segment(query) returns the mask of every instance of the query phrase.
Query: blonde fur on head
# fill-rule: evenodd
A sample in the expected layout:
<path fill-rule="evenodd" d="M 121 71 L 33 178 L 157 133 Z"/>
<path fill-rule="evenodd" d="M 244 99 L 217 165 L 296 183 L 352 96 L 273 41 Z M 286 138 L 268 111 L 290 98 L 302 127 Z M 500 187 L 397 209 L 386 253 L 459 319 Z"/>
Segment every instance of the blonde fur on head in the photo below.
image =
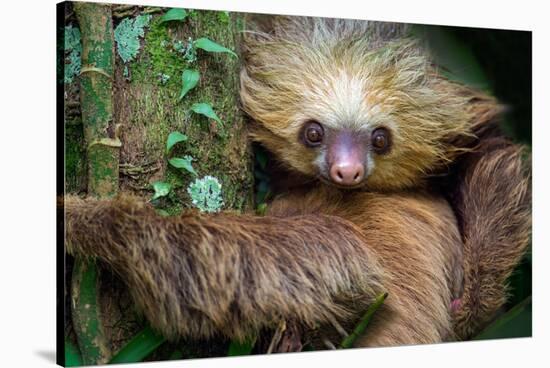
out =
<path fill-rule="evenodd" d="M 472 136 L 471 125 L 473 116 L 467 106 L 472 96 L 464 87 L 441 78 L 424 51 L 415 40 L 404 37 L 407 31 L 404 26 L 387 23 L 300 17 L 275 17 L 272 21 L 270 33 L 260 31 L 245 33 L 244 50 L 245 63 L 241 75 L 241 97 L 244 109 L 258 124 L 251 137 L 265 146 L 290 168 L 311 176 L 317 176 L 316 160 L 318 152 L 302 145 L 297 136 L 305 122 L 314 120 L 329 128 L 339 129 L 346 128 L 358 131 L 371 131 L 379 127 L 386 127 L 392 134 L 393 148 L 389 154 L 377 157 L 366 184 L 368 189 L 402 189 L 418 184 L 424 176 L 438 170 L 455 157 L 458 149 L 451 143 L 454 138 Z"/>

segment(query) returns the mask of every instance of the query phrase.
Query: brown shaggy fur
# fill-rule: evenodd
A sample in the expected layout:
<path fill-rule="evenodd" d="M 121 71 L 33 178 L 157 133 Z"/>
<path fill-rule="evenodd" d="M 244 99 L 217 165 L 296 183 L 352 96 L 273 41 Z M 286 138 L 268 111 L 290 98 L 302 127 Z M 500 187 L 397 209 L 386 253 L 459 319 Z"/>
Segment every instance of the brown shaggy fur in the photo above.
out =
<path fill-rule="evenodd" d="M 187 214 L 177 218 L 167 218 L 156 215 L 154 210 L 132 197 L 121 197 L 113 201 L 81 200 L 70 196 L 65 202 L 68 253 L 97 257 L 115 269 L 127 283 L 134 298 L 154 327 L 169 335 L 211 336 L 217 332 L 241 339 L 263 327 L 274 327 L 282 320 L 298 320 L 310 328 L 337 320 L 343 323 L 354 320 L 380 292 L 388 291 L 387 313 L 395 316 L 372 338 L 382 339 L 378 345 L 439 341 L 450 333 L 451 323 L 448 312 L 453 290 L 457 288 L 462 276 L 453 265 L 460 261 L 461 243 L 454 216 L 447 202 L 422 194 L 377 195 L 369 193 L 342 193 L 327 188 L 307 195 L 294 194 L 276 201 L 271 210 L 272 215 L 263 217 L 229 214 L 208 215 Z"/>
<path fill-rule="evenodd" d="M 501 138 L 493 138 L 487 137 L 477 148 L 474 153 L 467 155 L 458 170 L 454 202 L 464 243 L 464 293 L 461 299 L 461 306 L 454 315 L 456 333 L 459 338 L 466 339 L 472 336 L 492 318 L 496 312 L 506 301 L 506 282 L 511 273 L 520 260 L 530 239 L 531 221 L 531 200 L 529 175 L 522 166 L 522 150 Z"/>
<path fill-rule="evenodd" d="M 266 217 L 227 213 L 208 215 L 191 212 L 175 218 L 163 218 L 137 199 L 125 195 L 111 201 L 83 200 L 73 197 L 65 198 L 67 251 L 72 254 L 99 258 L 113 267 L 127 284 L 136 302 L 154 327 L 170 337 L 223 335 L 242 338 L 285 322 L 302 325 L 306 330 L 327 331 L 336 323 L 350 326 L 381 291 L 390 295 L 357 346 L 381 346 L 437 342 L 472 336 L 505 301 L 505 281 L 527 245 L 529 233 L 529 185 L 522 172 L 519 148 L 501 139 L 488 137 L 500 108 L 493 98 L 441 78 L 425 53 L 415 42 L 405 38 L 406 28 L 386 23 L 279 17 L 260 19 L 256 30 L 245 37 L 241 95 L 244 108 L 256 122 L 252 138 L 271 150 L 288 173 L 284 192 L 276 196 Z M 392 131 L 393 148 L 388 155 L 375 157 L 374 168 L 362 190 L 344 191 L 320 183 L 316 157 L 321 153 L 300 143 L 297 137 L 303 122 L 314 119 L 330 127 L 369 131 L 381 125 Z M 450 168 L 456 176 L 447 194 L 426 185 L 434 175 L 444 173 Z M 461 300 L 461 307 L 452 312 L 452 300 Z M 291 182 L 295 174 L 307 180 Z"/>

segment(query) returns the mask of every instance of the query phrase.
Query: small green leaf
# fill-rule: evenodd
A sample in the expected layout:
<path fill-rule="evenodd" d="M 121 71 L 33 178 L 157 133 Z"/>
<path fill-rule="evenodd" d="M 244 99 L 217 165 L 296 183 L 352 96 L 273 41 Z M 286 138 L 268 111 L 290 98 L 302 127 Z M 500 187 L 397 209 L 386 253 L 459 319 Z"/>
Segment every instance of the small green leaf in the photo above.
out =
<path fill-rule="evenodd" d="M 182 76 L 182 89 L 180 94 L 179 99 L 180 100 L 192 89 L 196 86 L 200 78 L 200 75 L 198 71 L 193 69 L 187 69 L 183 71 Z"/>
<path fill-rule="evenodd" d="M 375 312 L 379 309 L 384 302 L 388 295 L 388 293 L 383 293 L 376 297 L 376 299 L 370 305 L 358 324 L 354 329 L 341 343 L 339 347 L 340 349 L 344 349 L 351 348 L 359 336 L 363 334 Z"/>
<path fill-rule="evenodd" d="M 221 45 L 220 45 L 213 41 L 207 38 L 201 38 L 194 41 L 194 47 L 197 48 L 204 50 L 208 52 L 224 53 L 228 53 L 236 57 L 238 55 L 231 50 Z"/>
<path fill-rule="evenodd" d="M 109 364 L 115 364 L 136 362 L 140 362 L 144 359 L 166 341 L 164 337 L 155 332 L 151 327 L 146 327 L 146 328 L 133 337 L 109 362 Z"/>
<path fill-rule="evenodd" d="M 163 15 L 159 24 L 161 24 L 170 21 L 183 21 L 187 16 L 188 15 L 185 9 L 175 8 L 168 10 L 164 15 Z"/>
<path fill-rule="evenodd" d="M 167 154 L 170 150 L 176 143 L 183 142 L 187 141 L 188 137 L 185 135 L 181 133 L 177 132 L 173 132 L 171 133 L 170 133 L 167 140 L 166 150 Z"/>
<path fill-rule="evenodd" d="M 223 125 L 222 121 L 219 118 L 213 110 L 211 105 L 207 103 L 196 103 L 191 106 L 191 110 L 197 114 L 201 114 L 216 121 L 220 124 Z"/>
<path fill-rule="evenodd" d="M 153 188 L 155 191 L 155 193 L 152 199 L 153 200 L 165 196 L 169 194 L 171 190 L 171 186 L 169 183 L 157 181 L 158 182 L 153 183 Z"/>
<path fill-rule="evenodd" d="M 183 169 L 191 173 L 196 176 L 198 176 L 198 175 L 192 166 L 191 161 L 192 163 L 193 159 L 191 156 L 185 156 L 182 158 L 173 158 L 169 160 L 169 162 L 172 166 L 177 168 L 179 169 Z"/>

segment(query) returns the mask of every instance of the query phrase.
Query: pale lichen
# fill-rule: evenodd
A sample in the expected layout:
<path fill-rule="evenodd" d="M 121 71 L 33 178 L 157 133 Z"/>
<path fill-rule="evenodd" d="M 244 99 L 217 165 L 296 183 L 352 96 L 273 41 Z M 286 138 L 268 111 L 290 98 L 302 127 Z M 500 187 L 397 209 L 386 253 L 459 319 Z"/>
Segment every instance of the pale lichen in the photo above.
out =
<path fill-rule="evenodd" d="M 192 183 L 189 186 L 187 190 L 191 198 L 193 205 L 203 212 L 218 212 L 224 204 L 222 196 L 222 186 L 216 177 L 206 176 L 201 179 L 197 179 Z"/>
<path fill-rule="evenodd" d="M 140 15 L 134 18 L 126 18 L 122 20 L 114 30 L 114 36 L 117 46 L 117 51 L 123 62 L 127 63 L 135 59 L 138 54 L 140 47 L 140 38 L 144 37 L 144 28 L 148 26 L 151 19 L 151 15 Z"/>
<path fill-rule="evenodd" d="M 81 53 L 82 51 L 80 30 L 70 25 L 65 27 L 64 34 L 64 50 L 65 54 L 64 77 L 64 83 L 71 83 L 74 79 L 74 77 L 80 75 L 81 63 Z"/>

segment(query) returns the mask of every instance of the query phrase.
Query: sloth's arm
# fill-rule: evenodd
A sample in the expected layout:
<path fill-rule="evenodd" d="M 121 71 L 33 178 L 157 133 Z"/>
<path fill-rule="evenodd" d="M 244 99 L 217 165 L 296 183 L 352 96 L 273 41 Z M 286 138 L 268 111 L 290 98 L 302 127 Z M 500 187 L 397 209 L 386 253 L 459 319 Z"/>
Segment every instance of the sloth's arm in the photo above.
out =
<path fill-rule="evenodd" d="M 189 214 L 173 218 L 158 216 L 152 208 L 131 197 L 123 197 L 110 201 L 83 200 L 68 196 L 65 200 L 66 250 L 73 255 L 94 257 L 106 263 L 122 276 L 136 302 L 154 326 L 168 336 L 209 336 L 218 331 L 232 337 L 244 337 L 263 327 L 274 325 L 281 319 L 293 320 L 311 326 L 328 322 L 335 317 L 341 318 L 351 313 L 344 308 L 352 298 L 358 308 L 364 308 L 381 290 L 381 274 L 374 256 L 366 247 L 364 238 L 359 228 L 342 218 L 324 215 L 307 215 L 282 218 L 229 214 L 205 215 Z"/>

